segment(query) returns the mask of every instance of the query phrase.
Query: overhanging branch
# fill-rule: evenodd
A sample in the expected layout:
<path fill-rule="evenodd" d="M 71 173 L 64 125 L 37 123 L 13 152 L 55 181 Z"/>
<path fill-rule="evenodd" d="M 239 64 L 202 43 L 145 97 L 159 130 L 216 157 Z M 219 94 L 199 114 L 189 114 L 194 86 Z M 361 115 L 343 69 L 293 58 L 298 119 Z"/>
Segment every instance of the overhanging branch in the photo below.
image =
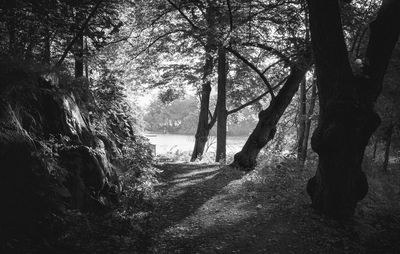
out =
<path fill-rule="evenodd" d="M 244 46 L 250 46 L 259 48 L 270 52 L 283 60 L 288 66 L 292 66 L 293 64 L 289 57 L 280 51 L 270 46 L 264 44 L 258 43 L 246 42 L 248 43 L 243 43 Z"/>
<path fill-rule="evenodd" d="M 163 38 L 175 33 L 182 32 L 187 32 L 184 30 L 175 30 L 168 32 L 159 36 L 156 38 L 148 45 L 138 53 L 134 56 L 134 60 L 136 58 L 151 47 L 158 41 Z"/>
<path fill-rule="evenodd" d="M 234 109 L 228 111 L 227 114 L 229 115 L 237 112 L 255 103 L 261 99 L 269 93 L 269 91 L 267 91 L 250 101 Z M 273 87 L 273 91 L 274 90 L 283 84 L 288 78 L 289 77 L 287 77 L 282 80 L 275 86 Z"/>
<path fill-rule="evenodd" d="M 268 81 L 264 74 L 253 64 L 244 57 L 238 52 L 232 48 L 230 47 L 225 48 L 236 57 L 242 61 L 252 69 L 256 72 L 263 81 L 267 87 L 271 96 L 272 100 L 274 100 L 275 96 L 273 92 L 273 90 L 270 83 Z"/>

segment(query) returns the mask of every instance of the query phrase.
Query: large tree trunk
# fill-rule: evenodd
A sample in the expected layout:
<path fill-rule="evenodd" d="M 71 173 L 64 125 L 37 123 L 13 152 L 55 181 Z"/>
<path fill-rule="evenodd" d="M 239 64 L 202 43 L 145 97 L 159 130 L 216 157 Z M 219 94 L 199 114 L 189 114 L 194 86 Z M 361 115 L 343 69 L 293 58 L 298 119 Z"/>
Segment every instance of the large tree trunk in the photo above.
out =
<path fill-rule="evenodd" d="M 276 130 L 276 126 L 280 118 L 290 103 L 294 95 L 297 91 L 300 83 L 306 73 L 308 68 L 304 68 L 300 69 L 296 67 L 293 67 L 287 80 L 273 101 L 272 100 L 268 108 L 259 112 L 259 120 L 255 128 L 250 135 L 242 149 L 239 153 L 235 154 L 232 166 L 245 170 L 252 170 L 256 165 L 256 159 L 261 149 L 274 137 Z"/>
<path fill-rule="evenodd" d="M 388 169 L 389 159 L 391 143 L 392 136 L 394 127 L 393 124 L 391 124 L 388 129 L 386 133 L 385 142 L 385 152 L 384 156 L 383 171 L 385 171 L 385 173 Z"/>
<path fill-rule="evenodd" d="M 222 45 L 218 50 L 218 87 L 217 110 L 217 138 L 216 159 L 216 163 L 226 159 L 226 146 L 227 124 L 227 120 L 226 97 L 226 88 L 227 72 L 226 51 Z"/>
<path fill-rule="evenodd" d="M 313 85 L 312 89 L 310 102 L 309 109 L 306 116 L 305 127 L 304 135 L 301 152 L 299 155 L 299 161 L 303 166 L 307 158 L 308 148 L 309 139 L 311 128 L 312 118 L 312 114 L 313 116 L 316 101 L 317 93 L 316 81 L 313 81 Z"/>
<path fill-rule="evenodd" d="M 314 53 L 318 85 L 320 112 L 318 126 L 314 132 L 311 143 L 313 150 L 320 156 L 316 175 L 308 181 L 307 190 L 312 200 L 312 206 L 320 212 L 335 217 L 346 217 L 352 215 L 358 201 L 364 198 L 368 189 L 366 177 L 362 170 L 361 165 L 365 148 L 371 135 L 380 123 L 380 119 L 373 109 L 373 105 L 381 90 L 383 77 L 390 58 L 391 52 L 397 40 L 400 29 L 400 0 L 384 0 L 382 7 L 376 19 L 371 25 L 371 32 L 364 75 L 360 77 L 354 77 L 349 62 L 341 22 L 339 2 L 327 0 L 307 0 L 310 14 L 310 24 Z"/>
<path fill-rule="evenodd" d="M 306 79 L 305 78 L 304 78 L 300 85 L 300 89 L 299 94 L 300 94 L 299 103 L 299 109 L 298 124 L 299 122 L 298 131 L 297 154 L 297 158 L 300 163 L 303 164 L 302 157 L 301 157 L 304 152 L 303 151 L 304 148 L 303 145 L 305 137 L 307 114 L 306 108 L 307 102 Z"/>

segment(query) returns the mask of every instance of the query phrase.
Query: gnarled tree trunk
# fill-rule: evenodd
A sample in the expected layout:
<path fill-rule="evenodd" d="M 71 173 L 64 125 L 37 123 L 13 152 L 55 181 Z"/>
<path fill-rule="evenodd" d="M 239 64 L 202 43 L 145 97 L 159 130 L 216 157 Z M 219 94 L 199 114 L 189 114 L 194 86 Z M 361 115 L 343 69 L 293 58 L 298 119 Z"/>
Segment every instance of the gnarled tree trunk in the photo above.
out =
<path fill-rule="evenodd" d="M 319 96 L 320 114 L 318 126 L 314 132 L 311 143 L 314 150 L 320 156 L 317 171 L 314 177 L 309 180 L 307 190 L 312 200 L 313 207 L 323 213 L 335 217 L 347 217 L 353 214 L 358 201 L 364 198 L 368 189 L 367 181 L 361 167 L 364 151 L 370 137 L 380 123 L 380 119 L 373 109 L 373 105 L 381 90 L 383 77 L 393 48 L 398 38 L 400 30 L 400 0 L 384 0 L 381 8 L 376 19 L 371 25 L 370 39 L 366 55 L 366 65 L 361 76 L 354 76 L 349 63 L 341 22 L 339 2 L 327 0 L 307 0 L 310 14 L 310 24 L 315 60 Z"/>

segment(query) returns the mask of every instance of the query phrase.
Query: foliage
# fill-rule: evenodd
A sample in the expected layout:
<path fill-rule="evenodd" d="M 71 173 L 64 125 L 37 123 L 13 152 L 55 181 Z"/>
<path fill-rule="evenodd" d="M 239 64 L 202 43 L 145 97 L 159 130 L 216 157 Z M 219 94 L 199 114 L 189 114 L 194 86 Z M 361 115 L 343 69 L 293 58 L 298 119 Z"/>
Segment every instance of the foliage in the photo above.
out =
<path fill-rule="evenodd" d="M 3 1 L 0 6 L 1 20 L 1 28 L 0 52 L 17 58 L 39 62 L 44 62 L 48 64 L 56 56 L 61 55 L 78 30 L 97 2 L 93 0 L 77 1 L 64 1 L 66 0 L 52 1 L 43 0 L 35 1 Z M 86 49 L 86 55 L 103 46 L 117 33 L 122 25 L 117 12 L 122 6 L 127 4 L 127 1 L 107 1 L 107 4 L 100 5 L 98 13 L 85 29 L 84 36 L 89 39 Z"/>
<path fill-rule="evenodd" d="M 147 124 L 147 129 L 151 131 L 157 132 L 180 133 L 194 133 L 196 127 L 197 115 L 197 101 L 192 97 L 186 98 L 188 99 L 175 100 L 168 104 L 165 104 L 159 100 L 154 100 L 150 105 L 147 113 L 144 117 L 144 119 Z"/>

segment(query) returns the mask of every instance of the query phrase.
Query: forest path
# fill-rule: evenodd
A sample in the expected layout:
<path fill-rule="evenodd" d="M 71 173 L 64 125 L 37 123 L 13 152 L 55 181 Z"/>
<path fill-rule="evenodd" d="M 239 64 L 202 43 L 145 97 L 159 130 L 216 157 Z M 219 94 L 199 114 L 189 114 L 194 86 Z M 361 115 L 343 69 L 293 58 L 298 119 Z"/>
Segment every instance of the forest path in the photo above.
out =
<path fill-rule="evenodd" d="M 315 214 L 309 206 L 309 199 L 305 192 L 305 183 L 312 173 L 308 171 L 301 171 L 294 165 L 281 163 L 273 167 L 267 167 L 247 174 L 233 169 L 228 166 L 193 164 L 164 164 L 159 166 L 163 171 L 159 188 L 163 193 L 148 225 L 149 229 L 147 247 L 142 253 L 376 253 L 382 253 L 382 243 L 377 244 L 376 239 L 386 239 L 389 246 L 391 240 L 397 241 L 380 235 L 380 231 L 364 219 L 345 222 L 333 221 Z"/>

